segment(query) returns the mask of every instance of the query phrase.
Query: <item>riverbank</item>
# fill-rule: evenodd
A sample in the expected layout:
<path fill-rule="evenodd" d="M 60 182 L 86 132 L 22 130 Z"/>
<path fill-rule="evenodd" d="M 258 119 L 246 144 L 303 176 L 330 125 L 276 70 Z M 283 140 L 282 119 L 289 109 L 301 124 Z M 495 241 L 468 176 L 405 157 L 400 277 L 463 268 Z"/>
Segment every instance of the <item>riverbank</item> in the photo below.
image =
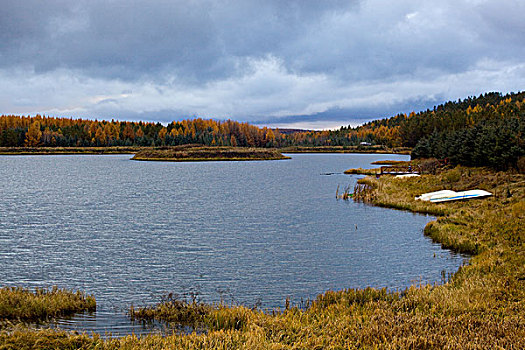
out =
<path fill-rule="evenodd" d="M 75 347 L 112 349 L 175 348 L 250 348 L 256 349 L 279 348 L 422 348 L 431 349 L 454 348 L 523 348 L 525 336 L 525 198 L 525 175 L 495 172 L 486 169 L 456 168 L 433 175 L 402 179 L 386 176 L 379 179 L 367 178 L 360 180 L 362 189 L 356 192 L 356 198 L 380 206 L 436 215 L 438 219 L 427 226 L 424 233 L 444 246 L 462 252 L 473 254 L 469 265 L 461 268 L 442 285 L 415 285 L 403 291 L 378 290 L 370 288 L 327 292 L 319 296 L 305 309 L 289 306 L 284 310 L 269 312 L 241 307 L 202 307 L 190 304 L 162 305 L 147 310 L 145 318 L 167 319 L 174 314 L 180 323 L 180 314 L 201 317 L 208 329 L 207 333 L 194 333 L 163 337 L 156 335 L 139 338 L 135 336 L 107 340 L 55 331 L 33 331 L 18 329 L 0 332 L 0 344 L 8 344 L 7 348 L 37 348 L 43 344 L 52 344 L 51 348 L 68 348 Z M 415 195 L 447 188 L 454 190 L 480 188 L 492 192 L 494 196 L 483 199 L 439 204 L 415 201 Z M 140 320 L 140 314 L 136 308 L 133 315 Z"/>
<path fill-rule="evenodd" d="M 117 147 L 0 147 L 0 155 L 63 155 L 86 154 L 92 154 L 96 155 L 103 154 L 134 154 L 145 148 L 143 147 L 122 147 Z"/>
<path fill-rule="evenodd" d="M 169 161 L 173 162 L 204 161 L 240 161 L 263 160 L 273 160 L 290 159 L 274 149 L 256 148 L 224 147 L 207 147 L 190 145 L 185 146 L 169 147 L 161 148 L 143 149 L 136 154 L 131 160 L 148 161 Z"/>

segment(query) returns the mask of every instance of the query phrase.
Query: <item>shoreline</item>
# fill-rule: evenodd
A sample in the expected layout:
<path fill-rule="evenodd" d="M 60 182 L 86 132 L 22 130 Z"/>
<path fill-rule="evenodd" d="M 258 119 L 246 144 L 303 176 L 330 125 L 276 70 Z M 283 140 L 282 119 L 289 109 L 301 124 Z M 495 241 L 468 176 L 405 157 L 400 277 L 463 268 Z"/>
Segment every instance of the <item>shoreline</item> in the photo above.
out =
<path fill-rule="evenodd" d="M 7 147 L 0 147 L 0 155 L 74 155 L 78 154 L 95 155 L 111 154 L 115 155 L 120 154 L 135 154 L 144 148 L 142 147 L 123 147 L 119 146 L 120 147 L 49 147 L 25 147 L 21 148 Z"/>
<path fill-rule="evenodd" d="M 401 292 L 370 288 L 329 291 L 319 295 L 306 310 L 290 307 L 270 313 L 239 306 L 222 306 L 203 312 L 204 321 L 211 327 L 203 334 L 194 333 L 164 337 L 152 335 L 142 338 L 130 336 L 112 340 L 104 340 L 65 333 L 68 341 L 89 346 L 103 346 L 110 349 L 172 346 L 176 348 L 193 347 L 296 347 L 301 348 L 330 347 L 353 348 L 357 347 L 406 348 L 467 348 L 520 347 L 524 338 L 523 316 L 525 312 L 525 235 L 522 228 L 525 223 L 525 175 L 495 172 L 480 168 L 457 168 L 444 171 L 437 175 L 424 175 L 418 178 L 397 179 L 388 175 L 379 179 L 368 177 L 358 181 L 363 188 L 353 196 L 358 200 L 382 207 L 434 215 L 438 218 L 426 225 L 425 234 L 444 247 L 460 253 L 472 254 L 470 262 L 448 277 L 448 282 L 441 285 L 414 285 Z M 413 200 L 416 195 L 445 187 L 455 190 L 474 186 L 489 190 L 495 195 L 485 199 L 437 204 Z M 50 331 L 20 331 L 11 335 L 0 333 L 0 341 L 29 342 L 33 340 L 64 341 L 64 333 Z M 162 307 L 158 308 L 167 318 L 193 311 L 198 305 L 187 304 L 177 308 Z"/>
<path fill-rule="evenodd" d="M 279 148 L 278 150 L 283 153 L 352 153 L 375 154 L 393 154 L 410 155 L 412 149 L 403 147 L 389 149 L 381 146 L 369 146 L 365 147 L 357 146 L 320 146 L 316 147 L 296 146 L 289 146 L 287 147 Z"/>

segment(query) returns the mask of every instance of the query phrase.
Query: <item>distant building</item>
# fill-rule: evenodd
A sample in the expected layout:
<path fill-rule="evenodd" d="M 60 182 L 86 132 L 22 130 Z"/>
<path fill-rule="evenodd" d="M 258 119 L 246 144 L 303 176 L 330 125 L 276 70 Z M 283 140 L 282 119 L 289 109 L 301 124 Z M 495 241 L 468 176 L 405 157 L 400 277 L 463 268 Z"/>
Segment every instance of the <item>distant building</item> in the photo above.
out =
<path fill-rule="evenodd" d="M 360 142 L 360 145 L 365 146 L 371 146 L 371 143 L 367 142 Z"/>

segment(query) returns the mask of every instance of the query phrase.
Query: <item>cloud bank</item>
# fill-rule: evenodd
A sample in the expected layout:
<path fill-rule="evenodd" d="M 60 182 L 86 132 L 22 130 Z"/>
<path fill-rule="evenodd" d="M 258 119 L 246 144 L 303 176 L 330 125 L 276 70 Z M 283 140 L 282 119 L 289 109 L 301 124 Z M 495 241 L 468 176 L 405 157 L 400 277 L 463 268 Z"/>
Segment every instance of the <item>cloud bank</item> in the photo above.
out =
<path fill-rule="evenodd" d="M 205 1 L 126 1 L 6 0 L 0 8 L 0 113 L 27 114 L 41 113 L 59 116 L 167 121 L 194 116 L 221 119 L 229 118 L 269 125 L 321 128 L 352 124 L 411 110 L 425 109 L 444 101 L 491 91 L 522 91 L 525 80 L 525 23 L 522 19 L 525 3 L 518 0 L 493 2 L 484 0 L 430 1 L 403 0 L 392 2 L 382 0 L 344 1 Z"/>

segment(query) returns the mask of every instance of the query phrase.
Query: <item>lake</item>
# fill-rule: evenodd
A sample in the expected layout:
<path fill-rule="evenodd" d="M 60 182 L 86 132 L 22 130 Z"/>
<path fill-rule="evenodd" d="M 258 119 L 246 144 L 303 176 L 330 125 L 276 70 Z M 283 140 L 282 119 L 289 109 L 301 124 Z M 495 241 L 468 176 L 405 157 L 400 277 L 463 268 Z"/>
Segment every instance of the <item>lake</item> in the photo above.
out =
<path fill-rule="evenodd" d="M 443 277 L 456 271 L 467 258 L 443 249 L 423 235 L 423 228 L 432 217 L 376 207 L 351 201 L 335 200 L 336 189 L 354 185 L 358 177 L 341 174 L 347 168 L 370 168 L 373 160 L 407 160 L 409 156 L 368 154 L 291 154 L 292 160 L 275 161 L 174 163 L 129 161 L 130 155 L 0 156 L 0 285 L 35 287 L 57 286 L 83 290 L 97 297 L 97 312 L 93 315 L 82 315 L 58 322 L 64 328 L 103 332 L 124 333 L 149 331 L 140 324 L 131 324 L 124 314 L 129 305 L 142 306 L 158 302 L 161 296 L 170 292 L 186 297 L 193 295 L 206 302 L 224 302 L 264 308 L 283 307 L 287 297 L 296 305 L 325 291 L 367 287 L 403 289 L 414 283 L 440 283 Z"/>

